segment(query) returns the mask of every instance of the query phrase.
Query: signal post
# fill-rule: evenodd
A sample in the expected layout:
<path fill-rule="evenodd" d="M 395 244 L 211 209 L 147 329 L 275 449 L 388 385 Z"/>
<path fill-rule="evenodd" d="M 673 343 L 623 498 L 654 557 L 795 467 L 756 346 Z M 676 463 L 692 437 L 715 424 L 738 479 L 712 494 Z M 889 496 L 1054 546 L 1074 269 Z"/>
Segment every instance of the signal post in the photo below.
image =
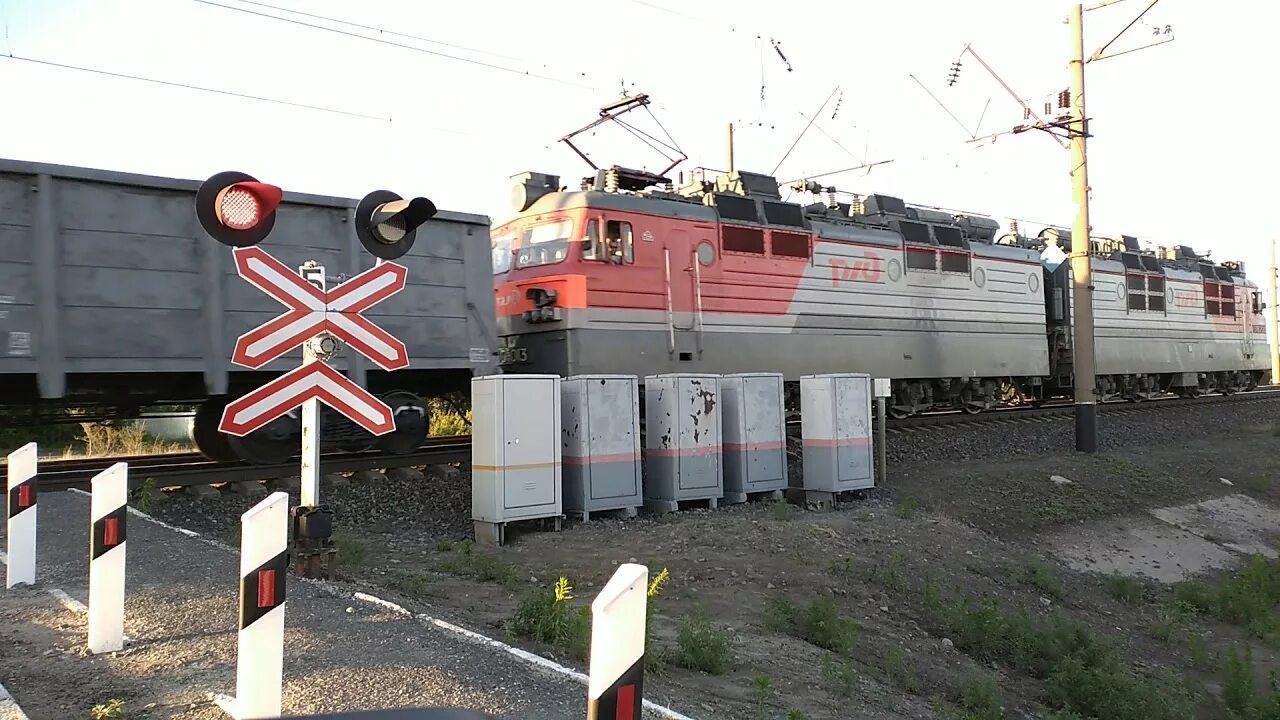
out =
<path fill-rule="evenodd" d="M 301 407 L 300 505 L 291 509 L 295 572 L 302 577 L 327 577 L 336 549 L 332 543 L 333 511 L 319 502 L 321 400 L 375 437 L 396 430 L 392 408 L 329 365 L 344 343 L 390 372 L 410 365 L 406 345 L 360 313 L 405 288 L 408 268 L 390 261 L 406 254 L 415 242 L 417 228 L 437 213 L 435 205 L 423 196 L 407 200 L 387 190 L 374 191 L 360 201 L 355 212 L 355 230 L 364 248 L 377 258 L 374 267 L 329 289 L 324 267 L 311 259 L 294 271 L 257 246 L 272 231 L 284 191 L 234 170 L 216 174 L 204 182 L 196 194 L 195 211 L 202 226 L 213 239 L 232 247 L 238 275 L 283 305 L 286 312 L 237 338 L 231 362 L 255 370 L 302 346 L 303 364 L 227 405 L 218 430 L 241 438 Z"/>

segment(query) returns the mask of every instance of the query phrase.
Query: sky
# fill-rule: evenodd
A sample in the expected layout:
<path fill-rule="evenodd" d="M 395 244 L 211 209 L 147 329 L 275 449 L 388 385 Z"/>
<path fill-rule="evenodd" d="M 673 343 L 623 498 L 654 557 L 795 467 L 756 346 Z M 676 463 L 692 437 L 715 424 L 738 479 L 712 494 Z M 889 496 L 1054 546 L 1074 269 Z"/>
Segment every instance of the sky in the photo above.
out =
<path fill-rule="evenodd" d="M 1023 109 L 965 49 L 967 43 L 1036 112 L 1068 85 L 1069 3 L 1052 0 L 909 0 L 791 5 L 760 0 L 561 0 L 554 4 L 507 0 L 464 3 L 388 0 L 0 0 L 0 157 L 196 179 L 234 168 L 293 191 L 356 197 L 380 188 L 429 197 L 444 209 L 489 215 L 496 225 L 510 217 L 510 176 L 528 170 L 551 173 L 573 188 L 591 169 L 558 138 L 596 118 L 599 107 L 627 93 L 647 92 L 653 105 L 630 118 L 636 127 L 665 140 L 664 130 L 690 158 L 674 171 L 726 167 L 727 124 L 735 123 L 735 165 L 788 180 L 876 161 L 893 162 L 822 179 L 845 192 L 894 194 L 912 203 L 1022 220 L 1024 232 L 1073 221 L 1068 152 L 1041 131 L 970 141 L 1023 123 Z M 1243 260 L 1255 282 L 1263 283 L 1271 239 L 1280 233 L 1269 212 L 1277 191 L 1280 146 L 1269 126 L 1280 107 L 1266 72 L 1277 66 L 1269 46 L 1280 23 L 1280 2 L 1161 0 L 1111 46 L 1112 53 L 1172 37 L 1172 42 L 1086 65 L 1093 234 L 1129 234 L 1153 245 L 1189 245 L 1217 260 Z M 614 125 L 583 136 L 580 145 L 600 164 L 662 169 L 663 158 Z M 1086 55 L 1108 41 L 1150 3 L 1126 0 L 1084 13 Z M 307 108 L 96 74 L 46 63 L 127 74 L 303 105 Z M 946 79 L 956 59 L 962 66 L 953 86 Z M 333 22 L 268 6 L 346 21 Z"/>

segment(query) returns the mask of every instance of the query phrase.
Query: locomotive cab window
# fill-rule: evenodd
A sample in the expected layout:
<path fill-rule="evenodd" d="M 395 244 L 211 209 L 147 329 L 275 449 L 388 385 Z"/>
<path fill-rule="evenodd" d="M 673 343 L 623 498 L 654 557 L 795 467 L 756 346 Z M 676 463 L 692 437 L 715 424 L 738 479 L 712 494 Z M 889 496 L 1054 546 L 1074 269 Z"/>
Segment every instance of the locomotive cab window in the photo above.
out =
<path fill-rule="evenodd" d="M 568 255 L 570 238 L 572 233 L 573 224 L 572 220 L 564 219 L 535 225 L 525 230 L 520 246 L 515 253 L 515 264 L 517 268 L 522 268 L 562 262 Z"/>
<path fill-rule="evenodd" d="M 620 264 L 633 262 L 633 244 L 632 227 L 629 222 L 612 220 L 606 222 L 602 241 L 600 230 L 600 220 L 593 219 L 588 221 L 583 240 L 583 259 L 611 262 Z"/>

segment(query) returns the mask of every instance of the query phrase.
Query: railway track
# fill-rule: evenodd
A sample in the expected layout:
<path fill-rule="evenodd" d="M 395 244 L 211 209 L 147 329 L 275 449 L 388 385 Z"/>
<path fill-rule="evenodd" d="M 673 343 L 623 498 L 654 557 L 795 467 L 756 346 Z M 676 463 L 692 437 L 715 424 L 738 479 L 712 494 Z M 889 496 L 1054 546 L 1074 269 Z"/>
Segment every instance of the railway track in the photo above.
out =
<path fill-rule="evenodd" d="M 174 454 L 44 461 L 40 463 L 37 479 L 39 491 L 54 491 L 72 488 L 87 489 L 93 476 L 117 462 L 129 462 L 131 486 L 139 486 L 150 480 L 158 487 L 167 487 L 249 482 L 297 476 L 299 469 L 297 461 L 276 465 L 253 465 L 242 462 L 217 462 L 208 460 L 196 452 Z M 321 456 L 320 471 L 326 473 L 348 472 L 374 468 L 389 468 L 457 462 L 470 460 L 471 440 L 469 436 L 430 437 L 416 452 L 400 455 L 385 454 L 374 451 L 358 453 L 326 453 Z M 0 477 L 7 472 L 6 463 L 0 463 Z"/>
<path fill-rule="evenodd" d="M 1044 422 L 1074 417 L 1074 405 L 1070 400 L 1036 407 L 1010 408 L 973 415 L 958 411 L 933 413 L 896 420 L 889 419 L 886 429 L 889 434 L 958 426 L 993 425 L 1011 425 Z M 1134 415 L 1159 410 L 1168 410 L 1226 403 L 1255 402 L 1280 399 L 1280 387 L 1270 386 L 1251 391 L 1227 395 L 1216 394 L 1191 399 L 1170 397 L 1139 402 L 1115 401 L 1098 404 L 1099 417 Z"/>
<path fill-rule="evenodd" d="M 253 465 L 242 462 L 217 462 L 208 460 L 197 452 L 154 455 L 42 461 L 37 478 L 38 488 L 47 491 L 87 488 L 91 477 L 117 462 L 129 462 L 132 485 L 140 485 L 150 480 L 159 488 L 249 482 L 298 476 L 297 460 L 277 465 Z M 417 451 L 402 455 L 390 455 L 373 451 L 358 453 L 326 453 L 321 456 L 321 473 L 335 473 L 469 461 L 471 450 L 471 436 L 430 437 Z M 998 426 L 1048 422 L 1072 418 L 1073 404 L 1067 401 L 1038 407 L 1004 409 L 974 415 L 958 411 L 932 413 L 896 420 L 890 418 L 886 429 L 889 435 L 968 426 Z M 1213 395 L 1192 399 L 1169 397 L 1137 403 L 1110 402 L 1099 405 L 1098 412 L 1101 417 L 1133 415 L 1154 411 L 1187 408 L 1213 404 L 1270 401 L 1280 401 L 1280 386 L 1271 386 L 1229 396 Z M 789 434 L 798 435 L 801 421 L 794 419 L 787 421 Z M 6 464 L 0 461 L 0 477 L 7 472 Z"/>

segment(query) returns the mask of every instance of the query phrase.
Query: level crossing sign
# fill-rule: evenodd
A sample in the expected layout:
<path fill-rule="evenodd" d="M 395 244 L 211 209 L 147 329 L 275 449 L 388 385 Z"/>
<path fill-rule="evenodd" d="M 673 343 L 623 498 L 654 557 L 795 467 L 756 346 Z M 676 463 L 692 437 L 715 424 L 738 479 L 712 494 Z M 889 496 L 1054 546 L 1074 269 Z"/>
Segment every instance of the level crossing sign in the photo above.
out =
<path fill-rule="evenodd" d="M 302 345 L 328 335 L 345 343 L 387 371 L 404 368 L 410 364 L 404 343 L 363 316 L 364 311 L 406 288 L 407 268 L 386 260 L 330 289 L 316 286 L 258 246 L 233 249 L 238 275 L 286 307 L 286 312 L 238 337 L 231 361 L 255 370 Z M 227 405 L 219 427 L 222 432 L 243 437 L 314 398 L 320 400 L 372 434 L 381 435 L 395 430 L 392 408 L 320 359 L 314 359 Z"/>

